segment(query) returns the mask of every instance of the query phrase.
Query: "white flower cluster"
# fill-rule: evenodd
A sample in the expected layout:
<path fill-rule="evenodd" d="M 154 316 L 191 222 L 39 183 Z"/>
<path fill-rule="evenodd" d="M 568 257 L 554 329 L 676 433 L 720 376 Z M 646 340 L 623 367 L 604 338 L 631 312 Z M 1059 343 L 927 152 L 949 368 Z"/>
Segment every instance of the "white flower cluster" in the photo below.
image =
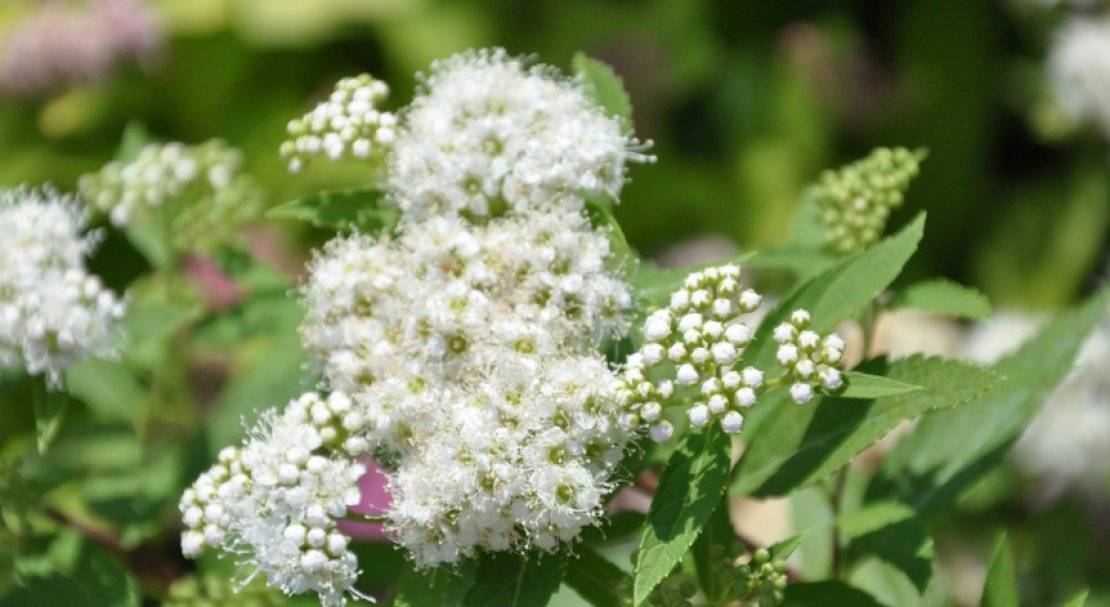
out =
<path fill-rule="evenodd" d="M 287 124 L 288 139 L 281 144 L 280 152 L 290 172 L 298 173 L 312 157 L 323 155 L 337 161 L 347 157 L 367 159 L 375 152 L 390 147 L 396 136 L 397 116 L 382 110 L 381 105 L 388 96 L 389 88 L 384 82 L 363 74 L 340 80 L 328 99 L 300 118 L 293 119 Z"/>
<path fill-rule="evenodd" d="M 1075 18 L 1065 25 L 1057 35 L 1047 62 L 1049 79 L 1056 97 L 1062 108 L 1072 119 L 1092 122 L 1102 129 L 1104 133 L 1110 134 L 1110 19 L 1101 18 Z"/>
<path fill-rule="evenodd" d="M 389 186 L 404 215 L 396 234 L 340 236 L 327 244 L 314 260 L 302 292 L 307 310 L 301 334 L 332 394 L 327 403 L 307 406 L 314 427 L 272 415 L 251 443 L 216 467 L 218 479 L 248 477 L 246 484 L 202 478 L 208 496 L 228 492 L 239 508 L 229 519 L 227 504 L 208 516 L 210 501 L 196 488 L 181 503 L 188 527 L 182 545 L 189 555 L 214 543 L 249 555 L 273 583 L 289 593 L 316 589 L 328 602 L 341 603 L 352 578 L 346 552 L 326 549 L 332 540 L 330 523 L 355 496 L 342 492 L 356 485 L 344 473 L 334 476 L 328 495 L 314 477 L 313 456 L 347 462 L 357 454 L 375 455 L 389 466 L 391 503 L 386 530 L 422 567 L 455 562 L 484 550 L 555 549 L 601 519 L 603 497 L 615 487 L 611 478 L 632 434 L 618 425 L 617 377 L 597 351 L 600 341 L 625 335 L 631 295 L 611 264 L 608 237 L 594 230 L 583 209 L 580 189 L 617 193 L 623 180 L 628 139 L 616 122 L 588 104 L 578 84 L 538 68 L 528 71 L 501 51 L 479 51 L 439 63 L 398 129 L 396 147 L 384 156 L 391 178 Z M 439 198 L 461 169 L 507 193 L 505 212 L 489 213 L 492 206 Z M 367 115 L 378 98 L 373 84 L 359 80 L 320 115 Z M 518 193 L 526 185 L 544 188 L 544 204 L 527 203 Z M 330 520 L 307 520 L 309 508 L 321 504 Z M 496 161 L 480 165 L 470 160 L 484 153 Z M 313 114 L 298 124 L 315 132 Z M 337 394 L 347 394 L 338 410 L 331 405 Z M 328 122 L 324 130 L 350 127 Z M 372 103 L 351 109 L 355 99 Z M 376 138 L 386 129 L 379 117 Z"/>
<path fill-rule="evenodd" d="M 60 195 L 50 188 L 33 189 L 21 187 L 0 191 L 0 367 L 22 366 L 31 374 L 45 373 L 51 386 L 59 386 L 62 372 L 73 363 L 88 356 L 108 353 L 116 320 L 123 315 L 123 303 L 85 268 L 85 258 L 96 245 L 96 233 L 86 232 L 86 216 L 72 197 Z"/>
<path fill-rule="evenodd" d="M 486 49 L 462 54 L 434 63 L 430 74 L 422 78 L 422 89 L 405 112 L 396 138 L 387 181 L 389 191 L 408 219 L 421 220 L 434 215 L 461 213 L 476 218 L 500 215 L 506 209 L 522 211 L 560 205 L 580 210 L 582 193 L 618 196 L 624 183 L 626 161 L 653 161 L 639 141 L 623 132 L 620 124 L 590 102 L 579 83 L 562 76 L 553 68 L 541 65 L 528 67 L 522 59 L 512 58 L 503 49 Z"/>
<path fill-rule="evenodd" d="M 261 192 L 252 179 L 242 171 L 242 153 L 215 138 L 199 145 L 187 145 L 177 142 L 147 145 L 129 162 L 111 161 L 98 172 L 81 176 L 79 187 L 83 198 L 96 209 L 107 214 L 113 224 L 121 228 L 134 220 L 159 222 L 177 249 L 190 251 L 205 250 L 226 239 L 237 229 L 257 215 L 263 202 Z"/>
<path fill-rule="evenodd" d="M 186 557 L 194 558 L 208 548 L 219 548 L 229 553 L 246 555 L 252 576 L 263 573 L 269 584 L 288 594 L 316 591 L 324 605 L 343 605 L 358 576 L 357 558 L 348 548 L 348 539 L 337 530 L 337 521 L 346 515 L 348 506 L 358 503 L 360 497 L 356 482 L 366 469 L 351 456 L 365 451 L 352 437 L 363 426 L 363 420 L 351 409 L 351 401 L 341 393 L 333 393 L 326 399 L 309 392 L 290 404 L 282 414 L 271 411 L 264 414 L 241 448 L 227 447 L 219 454 L 218 462 L 198 478 L 182 497 L 179 507 L 185 527 L 180 544 Z"/>
<path fill-rule="evenodd" d="M 806 310 L 797 310 L 792 313 L 790 321 L 782 323 L 774 329 L 774 340 L 780 344 L 776 353 L 777 360 L 786 370 L 785 379 L 791 383 L 789 390 L 792 398 L 798 404 L 808 403 L 814 395 L 814 389 L 818 384 L 828 390 L 838 390 L 843 384 L 843 378 L 837 366 L 842 359 L 845 343 L 839 335 L 833 333 L 823 337 L 809 329 L 810 317 Z"/>
<path fill-rule="evenodd" d="M 605 268 L 609 242 L 579 213 L 560 211 L 502 218 L 480 227 L 453 216 L 411 224 L 394 240 L 354 236 L 333 240 L 314 264 L 304 294 L 309 309 L 302 337 L 321 364 L 330 387 L 347 391 L 370 422 L 366 437 L 396 461 L 397 474 L 391 479 L 393 536 L 423 565 L 456 561 L 482 547 L 500 551 L 528 543 L 550 550 L 596 520 L 612 467 L 620 458 L 627 435 L 615 425 L 618 409 L 612 387 L 615 380 L 603 361 L 589 353 L 599 339 L 624 333 L 623 313 L 631 303 L 627 287 Z"/>
<path fill-rule="evenodd" d="M 736 434 L 743 428 L 745 410 L 755 405 L 760 391 L 788 383 L 791 397 L 796 403 L 805 404 L 812 399 L 816 384 L 833 391 L 842 385 L 841 373 L 836 367 L 843 353 L 844 341 L 834 333 L 823 338 L 808 329 L 809 315 L 805 310 L 794 310 L 790 321 L 775 328 L 774 336 L 779 345 L 777 357 L 785 372 L 765 382 L 765 372 L 752 366 L 736 368 L 754 333 L 740 318 L 757 310 L 762 297 L 751 288 L 741 288 L 739 266 L 729 264 L 692 273 L 685 279 L 683 287 L 672 294 L 668 307 L 652 311 L 643 325 L 644 345 L 626 360 L 619 396 L 623 410 L 620 420 L 622 427 L 631 430 L 646 425 L 654 441 L 664 442 L 674 434 L 672 424 L 663 417 L 663 408 L 678 387 L 696 387 L 699 394 L 686 412 L 692 426 L 702 428 L 715 418 L 725 433 Z M 660 374 L 651 371 L 668 364 L 673 367 L 673 378 L 660 379 Z"/>

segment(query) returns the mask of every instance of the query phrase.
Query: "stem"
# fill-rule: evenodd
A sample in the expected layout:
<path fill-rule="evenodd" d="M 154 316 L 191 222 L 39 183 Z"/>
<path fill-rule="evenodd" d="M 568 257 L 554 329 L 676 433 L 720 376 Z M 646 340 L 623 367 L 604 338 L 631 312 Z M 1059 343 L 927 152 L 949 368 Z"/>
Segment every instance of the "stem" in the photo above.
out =
<path fill-rule="evenodd" d="M 830 500 L 834 514 L 833 513 L 834 521 L 839 519 L 843 493 L 846 482 L 848 470 L 847 465 L 840 469 L 836 477 L 834 485 L 830 494 Z M 841 541 L 841 533 L 839 525 L 833 525 L 833 539 L 831 563 L 832 572 L 834 577 L 839 577 L 843 563 L 843 559 Z"/>
<path fill-rule="evenodd" d="M 354 512 L 348 512 L 343 520 L 353 522 L 379 524 L 388 523 L 391 519 L 386 515 L 370 515 Z"/>

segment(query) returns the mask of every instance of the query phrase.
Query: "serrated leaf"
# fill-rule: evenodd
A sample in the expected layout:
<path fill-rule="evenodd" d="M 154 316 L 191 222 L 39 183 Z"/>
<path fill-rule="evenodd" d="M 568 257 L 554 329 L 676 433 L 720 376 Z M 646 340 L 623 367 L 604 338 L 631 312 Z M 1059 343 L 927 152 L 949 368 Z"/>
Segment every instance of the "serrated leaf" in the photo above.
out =
<path fill-rule="evenodd" d="M 735 531 L 729 518 L 727 497 L 715 510 L 710 520 L 694 543 L 691 551 L 700 588 L 710 602 L 716 602 L 722 599 L 732 585 L 732 581 L 717 574 L 723 570 L 729 570 L 731 548 L 737 540 Z"/>
<path fill-rule="evenodd" d="M 1062 313 L 1044 327 L 1018 350 L 990 368 L 1005 379 L 967 404 L 955 410 L 937 412 L 923 418 L 911 434 L 902 438 L 886 459 L 881 473 L 867 490 L 872 499 L 895 495 L 920 511 L 931 512 L 957 496 L 976 479 L 1001 460 L 1049 395 L 1072 367 L 1078 351 L 1098 322 L 1105 318 L 1110 300 L 1110 288 L 1103 291 L 1075 309 Z"/>
<path fill-rule="evenodd" d="M 955 317 L 976 319 L 988 317 L 991 313 L 991 307 L 987 297 L 977 290 L 946 279 L 933 279 L 912 285 L 896 295 L 888 307 L 894 309 L 910 309 Z"/>
<path fill-rule="evenodd" d="M 901 382 L 887 377 L 869 374 L 856 371 L 849 371 L 842 373 L 846 383 L 843 391 L 835 393 L 837 397 L 849 399 L 871 399 L 894 396 L 921 390 L 921 386 Z"/>
<path fill-rule="evenodd" d="M 609 65 L 578 52 L 573 58 L 572 63 L 573 70 L 583 83 L 583 88 L 588 97 L 608 114 L 619 119 L 625 132 L 630 132 L 632 128 L 632 105 L 622 80 Z"/>
<path fill-rule="evenodd" d="M 467 562 L 455 569 L 435 568 L 425 571 L 417 571 L 410 568 L 403 573 L 398 584 L 393 602 L 393 607 L 461 607 L 467 592 L 474 584 L 475 568 L 473 562 Z"/>
<path fill-rule="evenodd" d="M 820 581 L 816 582 L 793 583 L 788 585 L 785 591 L 785 597 L 781 607 L 884 607 L 871 596 L 840 581 Z"/>
<path fill-rule="evenodd" d="M 735 468 L 730 494 L 735 495 L 771 496 L 784 494 L 833 473 L 865 449 L 883 437 L 902 421 L 938 409 L 958 407 L 981 395 L 999 379 L 996 375 L 975 365 L 942 359 L 914 356 L 891 364 L 884 374 L 895 381 L 922 386 L 921 390 L 865 401 L 826 397 L 813 406 L 797 406 L 789 402 L 782 388 L 769 393 L 757 407 L 772 407 L 760 424 L 759 431 L 751 433 L 747 449 Z M 883 361 L 871 361 L 865 368 L 876 371 Z"/>
<path fill-rule="evenodd" d="M 687 435 L 681 448 L 673 454 L 664 468 L 648 514 L 648 518 L 641 541 L 635 573 L 634 604 L 640 605 L 658 584 L 672 571 L 695 541 L 719 504 L 728 480 L 729 472 L 730 438 L 715 426 L 701 432 L 692 432 Z"/>
<path fill-rule="evenodd" d="M 69 399 L 65 392 L 47 389 L 44 378 L 36 377 L 32 394 L 37 440 L 38 453 L 45 453 L 58 432 L 69 404 Z"/>
<path fill-rule="evenodd" d="M 466 607 L 484 607 L 492 605 L 508 607 L 543 607 L 560 586 L 567 565 L 565 554 L 548 554 L 532 551 L 524 555 L 505 552 L 485 555 L 480 559 L 475 572 L 475 582 L 466 594 L 462 605 Z"/>
<path fill-rule="evenodd" d="M 576 555 L 568 559 L 567 564 L 565 582 L 584 600 L 594 607 L 628 607 L 631 603 L 633 580 L 629 575 L 590 548 L 580 547 L 575 549 Z"/>
<path fill-rule="evenodd" d="M 779 303 L 762 322 L 744 356 L 745 364 L 761 368 L 772 367 L 776 345 L 772 338 L 773 328 L 788 318 L 795 309 L 804 308 L 811 313 L 813 331 L 824 332 L 831 330 L 841 321 L 863 310 L 897 277 L 905 263 L 913 254 L 923 234 L 925 218 L 923 213 L 898 233 L 865 250 L 850 256 L 805 282 Z"/>
<path fill-rule="evenodd" d="M 1003 535 L 999 541 L 988 569 L 981 601 L 981 607 L 1012 607 L 1020 605 L 1015 567 L 1013 556 L 1007 537 Z"/>
<path fill-rule="evenodd" d="M 341 230 L 356 229 L 365 233 L 373 233 L 383 230 L 391 229 L 399 219 L 399 212 L 385 201 L 383 191 L 368 188 L 336 191 L 326 191 L 278 205 L 267 212 L 268 217 L 276 219 L 291 219 L 306 222 L 321 228 Z"/>

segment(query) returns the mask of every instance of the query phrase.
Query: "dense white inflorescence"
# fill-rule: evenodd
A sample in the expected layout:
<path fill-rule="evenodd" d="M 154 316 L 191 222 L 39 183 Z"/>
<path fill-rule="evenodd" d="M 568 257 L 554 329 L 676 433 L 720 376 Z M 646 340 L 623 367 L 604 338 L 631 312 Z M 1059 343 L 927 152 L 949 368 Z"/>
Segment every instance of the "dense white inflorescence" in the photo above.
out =
<path fill-rule="evenodd" d="M 185 527 L 180 544 L 186 557 L 197 557 L 205 548 L 218 547 L 230 553 L 245 555 L 244 563 L 252 575 L 263 574 L 271 585 L 289 594 L 316 591 L 324 605 L 344 605 L 347 593 L 351 593 L 358 574 L 357 558 L 348 548 L 348 539 L 337 530 L 337 521 L 346 515 L 348 506 L 357 504 L 360 497 L 356 482 L 366 469 L 338 444 L 351 408 L 349 399 L 337 392 L 324 399 L 310 392 L 290 403 L 283 413 L 265 412 L 241 448 L 224 448 L 215 464 L 184 493 L 179 506 Z"/>
<path fill-rule="evenodd" d="M 776 356 L 784 372 L 768 380 L 763 370 L 750 366 L 738 368 L 740 359 L 753 336 L 753 330 L 740 318 L 756 311 L 763 299 L 757 292 L 740 284 L 740 267 L 729 264 L 692 273 L 686 278 L 682 287 L 673 293 L 667 307 L 653 311 L 646 319 L 642 332 L 645 344 L 626 360 L 619 396 L 623 410 L 619 423 L 628 430 L 646 426 L 653 440 L 664 443 L 673 433 L 672 423 L 662 417 L 663 402 L 671 398 L 677 386 L 697 391 L 687 412 L 691 426 L 702 429 L 712 420 L 718 420 L 724 433 L 735 434 L 742 430 L 746 410 L 756 404 L 759 392 L 780 385 L 788 385 L 791 398 L 800 405 L 811 401 L 818 386 L 833 392 L 844 384 L 838 366 L 843 353 L 844 342 L 836 333 L 823 337 L 808 329 L 809 315 L 805 310 L 795 310 L 789 320 L 776 327 L 773 338 L 780 344 Z M 667 366 L 671 368 L 665 375 L 653 370 Z"/>
<path fill-rule="evenodd" d="M 585 96 L 581 84 L 544 65 L 529 66 L 523 59 L 511 57 L 503 49 L 487 49 L 464 53 L 434 63 L 414 101 L 403 113 L 389 167 L 387 187 L 408 220 L 419 221 L 431 216 L 462 213 L 472 217 L 496 216 L 506 209 L 524 211 L 559 206 L 581 209 L 580 194 L 604 194 L 617 198 L 625 180 L 625 163 L 632 161 L 651 161 L 640 142 L 623 131 L 621 123 L 606 115 Z"/>
<path fill-rule="evenodd" d="M 584 212 L 582 194 L 618 194 L 625 178 L 625 161 L 646 159 L 618 122 L 590 104 L 579 83 L 493 50 L 467 53 L 437 64 L 394 132 L 392 115 L 379 111 L 385 86 L 367 77 L 342 81 L 331 99 L 293 124 L 282 152 L 294 171 L 317 152 L 336 158 L 381 153 L 387 167 L 389 196 L 403 212 L 394 234 L 339 236 L 314 258 L 302 294 L 307 310 L 301 334 L 333 396 L 306 407 L 310 415 L 269 414 L 242 451 L 230 451 L 183 499 L 183 551 L 191 557 L 214 545 L 237 554 L 289 594 L 315 589 L 328 604 L 342 603 L 353 582 L 353 565 L 343 550 L 322 551 L 313 541 L 330 547 L 334 521 L 357 494 L 322 493 L 311 462 L 348 462 L 358 455 L 377 455 L 392 469 L 387 531 L 422 567 L 455 562 L 484 550 L 555 549 L 601 519 L 604 496 L 614 488 L 613 475 L 633 433 L 619 424 L 618 378 L 598 351 L 602 341 L 625 336 L 632 295 L 614 267 L 607 236 L 595 230 Z M 355 488 L 339 472 L 332 488 Z M 324 518 L 310 516 L 313 505 L 323 505 Z M 339 394 L 340 411 L 330 405 Z"/>
<path fill-rule="evenodd" d="M 1092 122 L 1110 135 L 1110 19 L 1100 18 L 1075 18 L 1065 25 L 1057 35 L 1047 63 L 1050 82 L 1060 106 L 1074 119 Z"/>
<path fill-rule="evenodd" d="M 116 321 L 123 315 L 123 303 L 85 268 L 85 258 L 96 245 L 97 233 L 86 231 L 86 216 L 73 197 L 60 195 L 50 188 L 33 189 L 22 187 L 0 191 L 0 367 L 23 366 L 29 374 L 45 374 L 51 386 L 60 385 L 62 372 L 73 363 L 88 356 L 108 353 Z"/>
<path fill-rule="evenodd" d="M 366 74 L 340 80 L 327 100 L 320 103 L 304 116 L 291 120 L 287 126 L 288 139 L 281 144 L 280 152 L 290 172 L 298 173 L 311 158 L 323 155 L 336 161 L 349 157 L 364 159 L 389 149 L 396 135 L 397 117 L 392 113 L 382 110 L 381 106 L 390 91 L 385 83 Z"/>

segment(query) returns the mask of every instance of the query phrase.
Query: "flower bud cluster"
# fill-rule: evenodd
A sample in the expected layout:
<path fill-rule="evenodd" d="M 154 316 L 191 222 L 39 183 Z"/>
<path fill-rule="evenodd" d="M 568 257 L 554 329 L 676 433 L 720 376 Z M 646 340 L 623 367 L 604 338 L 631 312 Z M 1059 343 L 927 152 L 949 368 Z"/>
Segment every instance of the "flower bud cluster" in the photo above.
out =
<path fill-rule="evenodd" d="M 919 173 L 919 165 L 925 155 L 923 151 L 913 151 L 903 148 L 878 148 L 862 159 L 836 170 L 825 171 L 815 189 L 821 219 L 825 227 L 826 246 L 837 253 L 846 254 L 866 248 L 882 235 L 891 210 L 901 205 L 910 181 Z"/>
<path fill-rule="evenodd" d="M 841 361 L 845 344 L 839 335 L 832 333 L 823 337 L 809 329 L 810 317 L 806 310 L 800 309 L 793 312 L 788 322 L 783 322 L 774 329 L 773 337 L 779 345 L 776 354 L 777 361 L 786 371 L 784 378 L 788 384 L 791 397 L 797 404 L 805 404 L 811 401 L 818 386 L 831 391 L 843 386 L 843 377 L 837 366 Z"/>
<path fill-rule="evenodd" d="M 422 88 L 405 112 L 390 161 L 386 186 L 408 220 L 422 220 L 435 215 L 462 215 L 479 220 L 511 210 L 524 211 L 557 205 L 582 210 L 581 193 L 618 197 L 625 180 L 625 164 L 630 161 L 649 162 L 655 158 L 644 153 L 645 146 L 622 130 L 622 125 L 593 104 L 584 93 L 581 83 L 559 74 L 553 67 L 540 65 L 528 66 L 524 60 L 509 56 L 502 48 L 466 52 L 433 64 L 430 74 L 422 76 Z"/>
<path fill-rule="evenodd" d="M 134 220 L 163 222 L 175 246 L 183 250 L 203 250 L 225 238 L 244 223 L 253 218 L 261 208 L 261 193 L 251 179 L 241 172 L 242 154 L 218 139 L 190 146 L 181 143 L 151 144 L 144 147 L 133 161 L 108 163 L 98 172 L 82 176 L 79 185 L 82 196 L 92 207 L 106 214 L 114 225 L 122 227 Z"/>
<path fill-rule="evenodd" d="M 230 554 L 243 555 L 244 565 L 266 576 L 269 584 L 290 595 L 311 591 L 319 594 L 324 605 L 342 605 L 358 575 L 357 559 L 348 547 L 348 538 L 339 532 L 336 524 L 360 498 L 356 483 L 366 467 L 353 459 L 366 453 L 350 449 L 349 440 L 343 440 L 347 425 L 358 426 L 352 416 L 350 399 L 338 392 L 325 399 L 311 392 L 293 401 L 283 413 L 265 412 L 241 448 L 227 447 L 219 453 L 218 461 L 183 494 L 179 507 L 185 527 L 181 541 L 183 555 L 194 559 L 206 549 L 216 548 Z"/>
<path fill-rule="evenodd" d="M 630 430 L 646 423 L 654 440 L 663 442 L 672 435 L 671 423 L 661 417 L 663 402 L 671 396 L 675 385 L 695 388 L 701 393 L 687 412 L 692 425 L 699 428 L 716 419 L 728 434 L 739 433 L 743 424 L 745 410 L 755 404 L 757 391 L 764 382 L 763 372 L 751 367 L 734 370 L 752 336 L 752 331 L 740 318 L 756 310 L 763 299 L 758 293 L 740 284 L 740 267 L 730 264 L 691 273 L 685 280 L 683 287 L 672 294 L 668 307 L 657 310 L 649 315 L 643 326 L 644 343 L 638 352 L 628 357 L 623 375 L 622 401 L 627 409 L 620 421 Z M 667 363 L 674 367 L 673 380 L 649 381 L 649 370 Z"/>
<path fill-rule="evenodd" d="M 387 84 L 366 74 L 340 79 L 327 100 L 322 102 L 302 117 L 291 120 L 287 126 L 288 138 L 280 145 L 280 153 L 290 172 L 298 173 L 312 157 L 325 156 L 335 161 L 347 158 L 365 159 L 389 149 L 396 137 L 397 115 L 380 109 L 390 92 Z"/>
<path fill-rule="evenodd" d="M 72 197 L 60 195 L 50 188 L 0 190 L 0 367 L 22 366 L 30 374 L 44 373 L 50 386 L 60 385 L 62 372 L 75 362 L 88 356 L 108 354 L 116 323 L 124 311 L 124 304 L 85 268 L 85 258 L 96 245 L 97 233 L 85 231 L 87 220 L 84 212 Z"/>

